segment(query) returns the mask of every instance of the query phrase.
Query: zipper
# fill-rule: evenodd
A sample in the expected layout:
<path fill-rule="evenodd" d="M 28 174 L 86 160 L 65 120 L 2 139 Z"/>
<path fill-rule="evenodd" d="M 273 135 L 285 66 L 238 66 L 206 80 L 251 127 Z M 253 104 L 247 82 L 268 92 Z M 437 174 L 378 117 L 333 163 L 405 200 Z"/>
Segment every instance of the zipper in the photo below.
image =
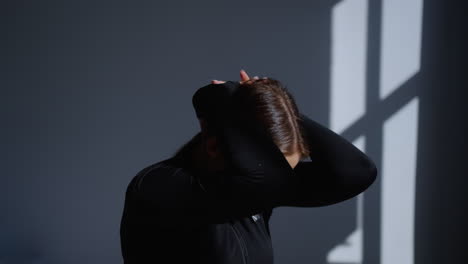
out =
<path fill-rule="evenodd" d="M 236 237 L 238 241 L 241 248 L 241 250 L 243 258 L 244 264 L 247 264 L 247 257 L 248 255 L 247 248 L 241 236 L 239 231 L 234 227 L 234 223 L 231 223 L 230 225 L 233 230 Z"/>

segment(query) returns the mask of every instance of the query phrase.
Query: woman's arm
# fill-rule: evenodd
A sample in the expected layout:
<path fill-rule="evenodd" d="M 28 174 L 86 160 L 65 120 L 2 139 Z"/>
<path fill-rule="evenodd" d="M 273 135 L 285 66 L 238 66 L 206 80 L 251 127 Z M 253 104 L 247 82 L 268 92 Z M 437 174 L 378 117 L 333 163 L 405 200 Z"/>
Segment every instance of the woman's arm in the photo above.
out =
<path fill-rule="evenodd" d="M 256 207 L 273 208 L 279 206 L 293 206 L 308 207 L 329 205 L 352 198 L 367 189 L 375 180 L 377 176 L 377 168 L 371 159 L 347 140 L 301 113 L 299 122 L 302 127 L 310 152 L 311 161 L 300 161 L 296 167 L 292 169 L 284 156 L 263 127 L 258 123 L 247 122 L 236 118 L 236 112 L 239 108 L 231 102 L 223 102 L 222 106 L 216 110 L 214 115 L 210 117 L 215 124 L 224 155 L 230 166 L 226 181 L 228 187 L 222 193 L 248 206 Z M 226 82 L 231 95 L 238 84 L 234 82 Z M 224 89 L 221 84 L 214 88 Z"/>
<path fill-rule="evenodd" d="M 310 152 L 311 161 L 300 161 L 293 169 L 267 132 L 261 125 L 236 118 L 235 112 L 239 106 L 232 105 L 229 99 L 238 84 L 234 82 L 227 82 L 224 84 L 208 85 L 198 89 L 193 98 L 194 105 L 197 110 L 197 115 L 202 116 L 211 122 L 211 129 L 215 129 L 224 158 L 227 163 L 225 170 L 217 173 L 204 173 L 198 179 L 183 169 L 175 169 L 169 166 L 154 170 L 145 177 L 138 192 L 140 199 L 147 201 L 152 214 L 156 214 L 168 227 L 176 225 L 191 227 L 201 224 L 212 223 L 221 223 L 234 218 L 250 216 L 280 206 L 290 206 L 309 207 L 329 205 L 349 199 L 366 190 L 376 180 L 377 170 L 371 159 L 345 139 L 302 114 L 300 120 Z"/>
<path fill-rule="evenodd" d="M 301 113 L 301 124 L 304 130 L 305 137 L 309 147 L 311 161 L 300 161 L 294 169 L 294 177 L 291 181 L 287 192 L 280 203 L 280 205 L 305 207 L 316 206 L 324 206 L 340 202 L 351 198 L 366 190 L 376 179 L 377 175 L 377 169 L 373 161 L 365 154 L 344 138 Z"/>

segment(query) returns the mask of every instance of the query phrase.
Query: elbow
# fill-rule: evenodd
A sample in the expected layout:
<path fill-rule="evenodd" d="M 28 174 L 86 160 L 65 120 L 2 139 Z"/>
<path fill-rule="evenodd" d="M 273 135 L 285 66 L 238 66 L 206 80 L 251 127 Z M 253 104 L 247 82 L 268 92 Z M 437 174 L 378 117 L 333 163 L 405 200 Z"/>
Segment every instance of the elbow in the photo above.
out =
<path fill-rule="evenodd" d="M 366 189 L 375 182 L 377 178 L 378 172 L 377 166 L 375 164 L 370 158 L 367 157 L 363 159 L 361 165 L 362 165 L 362 169 L 361 175 L 366 178 L 367 185 Z"/>
<path fill-rule="evenodd" d="M 356 165 L 355 163 L 354 169 L 351 173 L 347 175 L 346 183 L 344 187 L 350 195 L 349 197 L 353 197 L 367 190 L 377 180 L 378 170 L 375 164 L 370 158 L 364 157 Z"/>

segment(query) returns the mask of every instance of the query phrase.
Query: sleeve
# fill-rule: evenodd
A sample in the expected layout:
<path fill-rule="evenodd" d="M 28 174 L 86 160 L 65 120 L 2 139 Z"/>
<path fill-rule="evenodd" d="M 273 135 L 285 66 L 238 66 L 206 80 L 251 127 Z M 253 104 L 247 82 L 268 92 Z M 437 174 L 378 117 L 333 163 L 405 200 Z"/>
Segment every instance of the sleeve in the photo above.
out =
<path fill-rule="evenodd" d="M 351 198 L 363 192 L 377 179 L 377 169 L 373 161 L 365 154 L 343 137 L 301 113 L 298 121 L 309 148 L 310 154 L 310 161 L 301 160 L 293 169 L 267 132 L 266 128 L 241 116 L 238 112 L 242 112 L 243 107 L 235 98 L 236 83 L 228 81 L 226 85 L 213 85 L 205 87 L 204 96 L 204 105 L 219 107 L 213 108 L 207 107 L 204 111 L 213 124 L 220 141 L 221 148 L 228 164 L 225 182 L 222 193 L 228 201 L 231 197 L 248 208 L 272 208 L 280 206 L 314 207 L 334 204 Z M 209 98 L 216 93 L 211 92 L 218 88 L 217 93 L 230 96 Z M 194 97 L 194 105 L 197 110 L 197 101 Z M 218 105 L 209 102 L 217 101 Z"/>
<path fill-rule="evenodd" d="M 310 152 L 310 157 L 311 161 L 301 161 L 295 166 L 293 176 L 290 180 L 283 198 L 278 205 L 288 206 L 309 207 L 324 206 L 333 204 L 347 200 L 365 191 L 377 179 L 377 169 L 374 163 L 370 158 L 351 143 L 341 136 L 305 115 L 301 113 L 301 118 L 300 123 L 303 128 L 304 133 Z"/>
<path fill-rule="evenodd" d="M 241 119 L 235 114 L 240 108 L 228 100 L 235 89 L 234 81 L 225 85 L 208 85 L 198 90 L 193 99 L 194 106 L 197 111 L 197 116 L 207 118 L 216 132 L 226 164 L 225 170 L 211 173 L 204 173 L 198 178 L 192 177 L 180 168 L 170 177 L 149 177 L 143 185 L 139 195 L 152 203 L 152 208 L 159 208 L 154 214 L 159 214 L 159 219 L 166 219 L 168 223 L 177 224 L 182 220 L 185 226 L 208 223 L 221 223 L 233 218 L 249 216 L 270 210 L 269 216 L 273 208 L 282 206 L 312 207 L 329 205 L 349 199 L 366 190 L 377 178 L 377 170 L 372 160 L 347 140 L 301 113 L 299 121 L 309 148 L 311 161 L 300 161 L 293 169 L 267 132 L 265 128 L 256 123 Z M 215 88 L 228 90 L 212 92 Z"/>

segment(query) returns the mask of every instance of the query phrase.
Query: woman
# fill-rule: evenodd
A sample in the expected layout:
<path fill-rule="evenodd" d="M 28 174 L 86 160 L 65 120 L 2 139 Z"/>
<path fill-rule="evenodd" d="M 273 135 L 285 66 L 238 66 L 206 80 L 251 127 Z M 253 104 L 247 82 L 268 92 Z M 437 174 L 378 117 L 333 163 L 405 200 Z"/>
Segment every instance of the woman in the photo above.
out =
<path fill-rule="evenodd" d="M 120 230 L 122 253 L 125 263 L 242 263 L 273 264 L 273 252 L 269 227 L 269 220 L 274 208 L 281 206 L 312 207 L 330 205 L 352 198 L 367 189 L 376 180 L 377 170 L 372 160 L 342 137 L 299 112 L 293 97 L 279 81 L 267 78 L 250 78 L 241 70 L 241 82 L 215 81 L 197 90 L 191 99 L 202 130 L 173 156 L 144 168 L 132 179 L 127 188 Z"/>

